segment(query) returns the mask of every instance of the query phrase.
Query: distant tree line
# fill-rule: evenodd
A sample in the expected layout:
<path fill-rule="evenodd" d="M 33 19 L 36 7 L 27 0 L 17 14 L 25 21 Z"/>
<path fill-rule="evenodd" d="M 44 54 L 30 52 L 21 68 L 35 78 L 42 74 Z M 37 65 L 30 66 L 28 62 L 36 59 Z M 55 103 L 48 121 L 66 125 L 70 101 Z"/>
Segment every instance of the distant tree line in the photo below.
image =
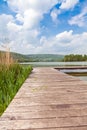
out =
<path fill-rule="evenodd" d="M 83 55 L 75 54 L 77 55 L 71 54 L 70 55 L 66 55 L 64 56 L 64 60 L 65 62 L 72 61 L 87 61 L 87 55 Z"/>

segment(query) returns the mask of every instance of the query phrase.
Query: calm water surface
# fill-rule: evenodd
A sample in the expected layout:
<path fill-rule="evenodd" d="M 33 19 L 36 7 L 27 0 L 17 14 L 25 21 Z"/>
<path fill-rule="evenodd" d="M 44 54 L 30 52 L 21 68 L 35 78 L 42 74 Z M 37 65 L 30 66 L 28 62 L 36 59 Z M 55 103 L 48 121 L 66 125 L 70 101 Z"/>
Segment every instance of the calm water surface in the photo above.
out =
<path fill-rule="evenodd" d="M 75 65 L 73 66 L 77 65 L 86 66 L 87 64 L 87 62 L 24 62 L 20 64 L 27 64 L 28 65 L 29 64 L 35 67 L 43 66 L 41 67 L 46 66 L 68 66 L 66 65 L 70 66 L 68 65 L 72 66 Z"/>
<path fill-rule="evenodd" d="M 34 67 L 53 67 L 66 66 L 87 66 L 87 62 L 22 62 L 24 63 L 19 63 L 21 64 L 32 65 Z M 71 72 L 78 72 L 76 73 L 83 72 L 87 72 L 87 69 L 73 69 L 75 70 L 67 69 L 69 70 L 63 69 L 65 70 L 61 71 L 66 73 L 66 71 L 69 72 L 73 73 Z M 78 76 L 78 78 L 80 78 L 82 80 L 86 80 L 87 82 L 87 76 Z M 76 77 L 77 77 L 77 76 L 76 75 Z"/>
<path fill-rule="evenodd" d="M 77 77 L 82 80 L 87 81 L 87 76 L 84 75 L 87 75 L 87 69 L 61 69 L 60 71 L 68 74 L 72 75 L 72 76 L 77 73 L 79 76 L 74 76 Z"/>

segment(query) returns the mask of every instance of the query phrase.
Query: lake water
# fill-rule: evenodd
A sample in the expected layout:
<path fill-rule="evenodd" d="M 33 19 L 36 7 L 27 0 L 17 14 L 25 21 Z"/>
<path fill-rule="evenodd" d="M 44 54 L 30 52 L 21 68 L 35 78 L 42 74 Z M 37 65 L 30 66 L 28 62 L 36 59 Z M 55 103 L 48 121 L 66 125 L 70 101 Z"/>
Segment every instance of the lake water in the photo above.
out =
<path fill-rule="evenodd" d="M 71 75 L 77 77 L 82 80 L 87 81 L 87 69 L 60 69 L 60 71 Z"/>
<path fill-rule="evenodd" d="M 87 62 L 24 62 L 20 64 L 24 64 L 28 65 L 28 64 L 33 66 L 34 67 L 45 67 L 45 66 L 50 67 L 53 66 L 51 67 L 55 66 L 53 67 L 58 66 L 76 66 L 74 65 L 78 66 L 78 65 L 82 66 L 86 66 L 87 64 Z"/>
<path fill-rule="evenodd" d="M 19 64 L 32 65 L 34 67 L 55 67 L 64 66 L 62 67 L 67 66 L 87 66 L 87 62 L 24 62 Z M 78 73 L 81 72 L 79 73 L 83 72 L 87 72 L 87 69 L 75 69 L 71 70 L 73 69 L 68 69 L 67 71 L 73 73 L 71 72 L 76 72 Z M 78 76 L 78 79 L 79 77 L 82 81 L 83 80 L 87 81 L 87 76 L 83 76 L 85 75 L 81 76 Z M 66 71 L 66 70 L 61 71 L 66 73 Z M 76 75 L 76 77 L 77 77 L 77 76 Z"/>
<path fill-rule="evenodd" d="M 87 69 L 60 69 L 61 72 L 68 73 L 74 73 L 72 74 L 77 73 L 87 73 Z"/>

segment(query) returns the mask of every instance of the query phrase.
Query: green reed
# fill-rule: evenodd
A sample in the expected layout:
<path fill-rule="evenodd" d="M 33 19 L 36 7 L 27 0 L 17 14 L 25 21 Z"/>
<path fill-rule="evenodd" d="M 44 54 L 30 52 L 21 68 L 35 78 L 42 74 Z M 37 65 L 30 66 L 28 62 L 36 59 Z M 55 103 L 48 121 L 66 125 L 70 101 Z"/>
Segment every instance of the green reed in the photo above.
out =
<path fill-rule="evenodd" d="M 21 65 L 17 64 L 11 64 L 9 67 L 5 64 L 0 64 L 0 115 L 2 114 L 9 104 L 14 97 L 17 92 L 27 77 L 28 77 L 32 70 L 32 67 L 30 66 L 25 67 Z"/>

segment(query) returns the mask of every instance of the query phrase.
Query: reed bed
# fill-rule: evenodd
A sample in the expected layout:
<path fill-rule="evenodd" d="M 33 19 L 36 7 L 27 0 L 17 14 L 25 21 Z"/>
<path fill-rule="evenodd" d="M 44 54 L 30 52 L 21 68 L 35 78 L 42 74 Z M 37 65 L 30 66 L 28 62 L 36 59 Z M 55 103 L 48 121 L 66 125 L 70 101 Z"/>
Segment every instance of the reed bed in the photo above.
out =
<path fill-rule="evenodd" d="M 2 115 L 2 114 L 9 104 L 14 97 L 17 92 L 27 77 L 28 77 L 32 70 L 32 67 L 30 66 L 25 67 L 21 65 L 20 65 L 12 59 L 12 56 L 11 58 L 9 54 L 8 59 L 6 59 L 6 54 L 1 54 L 0 57 L 0 115 Z"/>

